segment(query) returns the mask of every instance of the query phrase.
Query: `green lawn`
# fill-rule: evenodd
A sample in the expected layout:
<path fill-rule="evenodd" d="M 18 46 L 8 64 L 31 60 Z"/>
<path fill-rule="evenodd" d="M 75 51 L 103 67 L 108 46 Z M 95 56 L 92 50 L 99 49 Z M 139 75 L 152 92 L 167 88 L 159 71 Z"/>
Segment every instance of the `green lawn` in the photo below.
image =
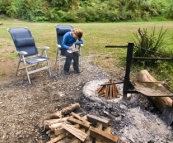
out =
<path fill-rule="evenodd" d="M 133 42 L 134 37 L 133 33 L 137 32 L 138 28 L 147 28 L 149 33 L 153 29 L 154 25 L 158 31 L 158 33 L 163 25 L 163 29 L 168 29 L 168 32 L 166 33 L 166 37 L 173 37 L 173 21 L 168 22 L 134 22 L 112 23 L 71 23 L 74 27 L 82 29 L 84 33 L 83 37 L 84 41 L 83 56 L 91 55 L 95 54 L 95 63 L 107 68 L 112 68 L 115 66 L 119 66 L 120 61 L 125 61 L 126 50 L 122 49 L 109 49 L 105 48 L 105 45 L 127 45 L 128 42 Z M 17 20 L 5 19 L 6 20 L 1 19 L 0 23 L 3 23 L 3 25 L 0 25 L 0 59 L 9 58 L 17 58 L 12 40 L 10 35 L 7 31 L 7 28 L 14 27 L 21 27 L 19 26 L 27 27 L 30 29 L 35 40 L 37 46 L 43 46 L 45 45 L 50 47 L 50 50 L 48 52 L 48 56 L 55 59 L 56 49 L 56 36 L 55 25 L 58 23 L 34 23 L 21 21 Z M 171 79 L 169 83 L 173 90 L 173 80 L 172 76 L 173 70 L 173 65 L 170 65 L 170 68 L 161 69 L 163 74 L 157 72 L 153 72 L 162 80 L 167 78 Z M 169 40 L 168 47 L 173 49 L 173 40 Z M 165 63 L 162 65 L 165 67 L 171 63 L 166 63 L 166 66 L 164 66 Z M 132 69 L 138 69 L 137 67 Z"/>

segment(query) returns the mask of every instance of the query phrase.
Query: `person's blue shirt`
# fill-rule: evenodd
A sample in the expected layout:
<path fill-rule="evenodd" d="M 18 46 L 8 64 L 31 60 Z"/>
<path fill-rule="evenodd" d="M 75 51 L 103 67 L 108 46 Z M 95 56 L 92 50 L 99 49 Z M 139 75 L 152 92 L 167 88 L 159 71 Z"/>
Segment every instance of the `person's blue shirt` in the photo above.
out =
<path fill-rule="evenodd" d="M 83 44 L 83 39 L 81 38 L 82 39 L 78 39 L 78 42 L 73 36 L 72 38 L 71 32 L 67 32 L 63 37 L 62 43 L 61 47 L 66 49 L 69 50 L 72 45 L 75 44 L 76 45 Z"/>

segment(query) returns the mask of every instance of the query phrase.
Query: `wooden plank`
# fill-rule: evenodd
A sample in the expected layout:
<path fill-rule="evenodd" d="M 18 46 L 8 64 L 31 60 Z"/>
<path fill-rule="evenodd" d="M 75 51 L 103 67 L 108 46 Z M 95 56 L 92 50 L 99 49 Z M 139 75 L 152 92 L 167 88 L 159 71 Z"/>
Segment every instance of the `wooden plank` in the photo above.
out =
<path fill-rule="evenodd" d="M 106 90 L 106 86 L 103 86 L 99 93 L 99 96 L 104 95 L 106 91 L 105 88 Z"/>
<path fill-rule="evenodd" d="M 105 86 L 100 86 L 97 90 L 98 93 L 100 93 L 104 87 Z"/>
<path fill-rule="evenodd" d="M 101 130 L 102 130 L 103 127 L 101 123 L 97 123 L 97 128 Z M 100 139 L 96 139 L 95 142 L 96 143 L 103 143 Z"/>
<path fill-rule="evenodd" d="M 101 123 L 97 123 L 97 128 L 101 130 L 102 130 L 103 127 Z"/>
<path fill-rule="evenodd" d="M 90 137 L 90 129 L 91 125 L 87 131 L 86 130 L 87 137 L 84 143 L 93 143 L 93 142 Z"/>
<path fill-rule="evenodd" d="M 81 117 L 77 114 L 76 115 L 73 111 L 72 114 L 71 112 L 72 116 L 80 120 L 86 124 L 88 124 L 88 125 L 92 123 L 89 122 L 85 119 Z"/>
<path fill-rule="evenodd" d="M 90 131 L 90 135 L 96 138 L 97 139 L 99 139 L 107 143 L 117 143 L 118 141 L 118 137 L 111 134 L 105 132 L 99 129 L 92 127 L 91 127 Z"/>
<path fill-rule="evenodd" d="M 76 137 L 83 142 L 84 142 L 87 136 L 87 134 L 86 134 L 80 130 L 76 128 L 71 125 L 65 124 L 64 123 L 62 127 L 70 133 Z"/>
<path fill-rule="evenodd" d="M 61 134 L 65 134 L 67 131 L 63 129 L 56 130 L 56 128 L 54 133 L 56 137 L 57 136 Z"/>
<path fill-rule="evenodd" d="M 109 85 L 110 87 L 109 99 L 112 99 L 113 97 L 113 86 L 111 85 Z"/>
<path fill-rule="evenodd" d="M 86 124 L 81 121 L 74 118 L 70 116 L 70 117 L 67 118 L 67 122 L 68 121 L 74 124 L 78 124 L 82 127 L 86 128 L 87 129 L 91 126 L 87 124 Z"/>
<path fill-rule="evenodd" d="M 71 143 L 81 143 L 81 141 L 79 139 L 75 138 L 74 138 Z M 79 129 L 85 133 L 85 128 L 81 128 Z"/>
<path fill-rule="evenodd" d="M 106 89 L 105 98 L 108 99 L 109 97 L 109 85 L 106 85 Z"/>
<path fill-rule="evenodd" d="M 117 92 L 117 98 L 119 98 L 121 94 L 119 90 L 116 85 L 115 83 L 115 87 Z"/>
<path fill-rule="evenodd" d="M 103 132 L 106 132 L 110 134 L 111 134 L 111 130 L 112 130 L 110 126 L 109 126 L 103 130 L 105 131 Z"/>
<path fill-rule="evenodd" d="M 66 137 L 66 134 L 60 134 L 59 136 L 55 138 L 51 138 L 51 140 L 46 143 L 54 143 Z"/>
<path fill-rule="evenodd" d="M 100 123 L 104 126 L 102 127 L 107 127 L 109 124 L 110 123 L 110 119 L 105 118 L 92 115 L 88 114 L 87 117 L 88 121 L 92 123 Z"/>
<path fill-rule="evenodd" d="M 116 95 L 116 91 L 115 84 L 112 85 L 113 89 L 113 98 L 114 98 L 118 97 Z"/>
<path fill-rule="evenodd" d="M 55 136 L 59 136 L 57 135 L 62 134 L 64 133 L 64 134 L 68 132 L 64 129 L 62 128 L 60 129 L 55 129 L 55 133 L 54 131 Z M 79 128 L 80 127 L 79 124 L 73 125 L 75 128 Z"/>
<path fill-rule="evenodd" d="M 113 97 L 113 85 L 111 84 L 110 87 L 110 99 L 114 98 Z M 111 77 L 110 81 L 111 82 L 109 83 L 113 83 L 113 79 Z"/>

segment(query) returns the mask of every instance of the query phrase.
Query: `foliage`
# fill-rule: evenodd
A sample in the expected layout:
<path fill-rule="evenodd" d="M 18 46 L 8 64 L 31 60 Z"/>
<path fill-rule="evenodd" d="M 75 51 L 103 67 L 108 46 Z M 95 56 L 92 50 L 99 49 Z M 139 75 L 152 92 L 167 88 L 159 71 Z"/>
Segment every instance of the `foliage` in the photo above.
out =
<path fill-rule="evenodd" d="M 162 26 L 159 32 L 158 36 L 156 36 L 156 28 L 154 27 L 151 35 L 149 35 L 147 30 L 145 27 L 142 31 L 139 27 L 138 32 L 139 33 L 134 33 L 135 37 L 134 44 L 135 42 L 134 55 L 136 57 L 158 57 L 162 56 L 166 54 L 165 52 L 166 42 L 169 39 L 165 37 L 165 35 L 168 30 L 169 29 L 163 30 L 163 26 Z M 152 65 L 156 63 L 152 61 L 140 61 L 145 65 Z"/>
<path fill-rule="evenodd" d="M 166 16 L 168 19 L 173 19 L 173 1 L 171 1 L 171 3 Z"/>
<path fill-rule="evenodd" d="M 16 18 L 24 20 L 33 21 L 46 21 L 69 22 L 105 22 L 126 21 L 147 20 L 156 17 L 163 17 L 173 19 L 172 12 L 172 3 L 170 6 L 170 0 L 114 0 L 112 1 L 108 0 L 102 1 L 104 0 L 65 0 L 63 1 L 51 0 L 0 0 L 0 14 L 5 14 L 12 18 Z"/>

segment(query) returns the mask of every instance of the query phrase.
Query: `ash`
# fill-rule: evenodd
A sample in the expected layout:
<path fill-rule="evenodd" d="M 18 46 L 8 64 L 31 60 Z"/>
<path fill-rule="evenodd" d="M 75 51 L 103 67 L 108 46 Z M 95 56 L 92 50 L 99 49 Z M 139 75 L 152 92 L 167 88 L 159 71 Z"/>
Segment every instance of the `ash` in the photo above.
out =
<path fill-rule="evenodd" d="M 104 69 L 95 65 L 92 61 L 92 55 L 83 60 L 83 71 L 79 74 L 75 74 L 72 70 L 70 75 L 63 75 L 65 74 L 58 75 L 54 65 L 54 60 L 51 64 L 53 77 L 49 78 L 47 71 L 38 73 L 31 75 L 32 86 L 28 84 L 25 73 L 20 73 L 21 76 L 15 77 L 13 72 L 8 78 L 1 80 L 0 85 L 0 104 L 1 108 L 0 123 L 0 143 L 12 143 L 16 142 L 21 143 L 25 143 L 38 142 L 38 140 L 42 140 L 46 142 L 48 139 L 42 132 L 43 121 L 47 115 L 68 106 L 70 104 L 75 103 L 79 103 L 81 107 L 79 112 L 82 112 L 82 115 L 92 114 L 98 116 L 103 116 L 111 119 L 112 134 L 117 135 L 120 139 L 122 141 L 130 143 L 173 143 L 173 126 L 167 126 L 160 118 L 161 114 L 145 96 L 138 94 L 132 94 L 128 95 L 128 99 L 126 102 L 119 98 L 114 102 L 97 99 L 93 99 L 85 95 L 84 90 L 89 82 L 96 81 L 100 81 L 111 78 L 118 81 L 122 81 L 124 77 L 124 73 L 125 69 L 116 67 L 112 70 Z"/>

